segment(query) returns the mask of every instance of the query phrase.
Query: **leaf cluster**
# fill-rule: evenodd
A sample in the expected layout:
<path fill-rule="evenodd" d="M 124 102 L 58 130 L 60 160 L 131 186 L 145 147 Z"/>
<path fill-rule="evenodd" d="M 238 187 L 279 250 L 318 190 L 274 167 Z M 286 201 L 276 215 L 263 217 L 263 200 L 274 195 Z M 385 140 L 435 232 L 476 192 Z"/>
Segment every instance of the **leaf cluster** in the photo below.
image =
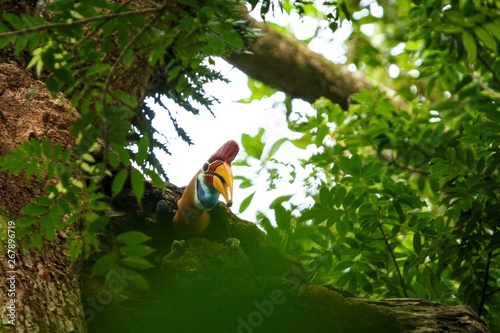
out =
<path fill-rule="evenodd" d="M 201 5 L 195 1 L 181 0 L 173 7 L 171 2 L 144 2 L 144 8 L 137 8 L 128 2 L 120 3 L 104 0 L 56 0 L 49 3 L 40 2 L 35 14 L 3 13 L 0 18 L 0 50 L 11 46 L 16 55 L 27 55 L 31 58 L 27 67 L 44 80 L 47 88 L 55 97 L 66 98 L 80 115 L 69 131 L 76 143 L 74 148 L 63 149 L 60 144 L 34 139 L 24 142 L 16 149 L 0 158 L 0 171 L 12 174 L 25 173 L 26 179 L 41 182 L 45 187 L 46 194 L 34 198 L 21 212 L 25 215 L 19 219 L 19 236 L 27 237 L 26 245 L 40 248 L 44 240 L 53 241 L 57 231 L 66 230 L 68 234 L 69 255 L 72 261 L 100 249 L 98 237 L 105 231 L 109 223 L 110 204 L 129 183 L 139 204 L 144 194 L 146 180 L 151 180 L 156 187 L 163 188 L 168 176 L 155 155 L 159 151 L 169 153 L 166 137 L 177 135 L 190 143 L 189 135 L 183 130 L 161 99 L 170 99 L 188 111 L 197 114 L 202 108 L 209 109 L 216 100 L 204 92 L 204 83 L 224 79 L 210 67 L 214 57 L 224 55 L 230 50 L 240 50 L 256 33 L 244 25 L 237 9 L 239 0 L 207 1 Z M 149 263 L 143 258 L 151 251 L 143 244 L 145 235 L 136 233 L 118 236 L 119 245 L 97 261 L 93 274 L 108 276 L 113 268 L 125 266 L 130 270 L 149 268 Z M 173 135 L 160 133 L 151 124 L 157 112 L 168 112 L 176 131 Z M 154 72 L 149 82 L 140 81 L 147 68 Z M 111 193 L 105 193 L 103 183 L 106 178 L 111 178 Z M 157 105 L 154 109 L 141 99 L 152 96 Z M 148 285 L 138 276 L 136 286 L 143 289 Z"/>
<path fill-rule="evenodd" d="M 318 283 L 329 283 L 358 295 L 374 297 L 415 297 L 453 304 L 467 304 L 485 318 L 493 329 L 498 326 L 500 262 L 500 243 L 498 217 L 500 206 L 499 150 L 500 116 L 498 30 L 500 26 L 498 6 L 494 2 L 450 1 L 428 1 L 418 4 L 403 1 L 383 7 L 385 15 L 379 19 L 371 15 L 357 15 L 353 22 L 352 40 L 358 42 L 350 56 L 353 63 L 379 82 L 391 85 L 405 100 L 405 108 L 396 107 L 392 99 L 379 89 L 363 90 L 353 96 L 351 105 L 345 110 L 325 99 L 319 99 L 314 105 L 315 115 L 294 111 L 289 114 L 289 128 L 301 136 L 290 141 L 299 149 L 315 146 L 317 153 L 300 163 L 312 168 L 310 177 L 304 180 L 302 190 L 315 202 L 309 209 L 294 205 L 291 194 L 277 198 L 269 207 L 275 216 L 274 220 L 261 213 L 256 214 L 259 223 L 282 250 L 302 259 L 306 267 L 315 267 L 309 278 Z M 373 24 L 381 42 L 377 44 L 360 31 L 363 24 Z M 385 67 L 395 63 L 401 71 L 397 78 L 388 77 Z M 253 156 L 258 147 L 258 140 L 253 140 L 246 154 Z M 405 45 L 402 53 L 391 52 L 401 42 Z"/>

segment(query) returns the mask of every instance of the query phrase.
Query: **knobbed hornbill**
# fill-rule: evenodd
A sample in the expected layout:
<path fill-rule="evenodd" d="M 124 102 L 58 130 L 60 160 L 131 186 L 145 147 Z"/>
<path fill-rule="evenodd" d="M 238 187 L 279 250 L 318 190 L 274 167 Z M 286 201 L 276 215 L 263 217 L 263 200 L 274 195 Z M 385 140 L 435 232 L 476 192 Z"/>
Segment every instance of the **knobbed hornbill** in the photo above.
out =
<path fill-rule="evenodd" d="M 175 214 L 165 200 L 161 200 L 157 205 L 157 223 L 163 226 L 163 232 L 174 234 L 164 236 L 168 238 L 183 239 L 210 234 L 217 234 L 216 239 L 223 241 L 221 234 L 226 238 L 231 236 L 227 219 L 217 205 L 220 194 L 224 197 L 228 207 L 232 206 L 233 194 L 233 179 L 231 167 L 231 163 L 239 152 L 238 144 L 234 141 L 230 140 L 220 147 L 207 161 L 186 187 L 178 203 L 178 208 Z"/>

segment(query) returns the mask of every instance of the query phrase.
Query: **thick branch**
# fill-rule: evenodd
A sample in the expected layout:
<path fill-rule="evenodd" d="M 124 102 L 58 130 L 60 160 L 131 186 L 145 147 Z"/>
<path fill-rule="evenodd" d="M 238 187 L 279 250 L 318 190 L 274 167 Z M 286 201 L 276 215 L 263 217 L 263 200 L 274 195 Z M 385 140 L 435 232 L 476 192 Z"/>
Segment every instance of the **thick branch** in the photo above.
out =
<path fill-rule="evenodd" d="M 137 308 L 130 308 L 126 316 L 130 322 L 145 327 L 151 332 L 259 332 L 263 333 L 283 331 L 294 333 L 313 331 L 317 333 L 328 332 L 467 332 L 488 333 L 488 328 L 469 306 L 449 306 L 430 301 L 415 299 L 393 299 L 373 300 L 347 296 L 341 291 L 326 285 L 311 285 L 305 281 L 310 272 L 295 259 L 280 253 L 263 232 L 252 223 L 240 219 L 223 206 L 224 211 L 232 227 L 234 236 L 238 241 L 233 240 L 220 243 L 198 238 L 188 240 L 182 248 L 178 248 L 161 259 L 161 269 L 152 280 L 158 283 L 151 287 L 154 292 L 146 296 L 139 305 L 154 304 L 154 313 L 145 318 Z M 169 183 L 165 196 L 147 184 L 142 207 L 138 207 L 132 189 L 126 188 L 115 201 L 115 209 L 121 213 L 116 225 L 133 229 L 142 228 L 155 234 L 155 223 L 149 218 L 157 201 L 163 197 L 174 208 L 183 190 Z M 110 314 L 99 313 L 105 317 Z"/>
<path fill-rule="evenodd" d="M 407 298 L 392 298 L 394 299 L 372 300 L 363 300 L 366 302 L 381 307 L 385 307 L 389 308 L 397 314 L 399 322 L 402 324 L 403 332 L 413 332 L 417 333 L 430 332 L 470 332 L 485 333 L 489 332 L 485 324 L 471 308 L 465 305 L 449 306 L 435 302 L 426 300 Z"/>
<path fill-rule="evenodd" d="M 257 22 L 246 16 L 251 26 L 262 31 L 264 36 L 257 38 L 250 47 L 251 54 L 244 53 L 232 54 L 225 59 L 250 76 L 262 82 L 267 85 L 278 89 L 293 97 L 300 98 L 312 103 L 320 97 L 325 97 L 347 109 L 350 96 L 363 88 L 368 88 L 369 84 L 360 74 L 349 72 L 345 66 L 334 64 L 322 56 L 309 50 L 306 45 L 288 36 L 283 35 L 263 23 Z"/>

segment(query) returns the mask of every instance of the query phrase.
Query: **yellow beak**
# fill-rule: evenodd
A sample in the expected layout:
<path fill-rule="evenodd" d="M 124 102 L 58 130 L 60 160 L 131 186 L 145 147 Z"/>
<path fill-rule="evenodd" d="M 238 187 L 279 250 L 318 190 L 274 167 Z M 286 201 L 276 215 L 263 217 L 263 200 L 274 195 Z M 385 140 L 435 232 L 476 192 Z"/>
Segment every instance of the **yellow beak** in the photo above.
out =
<path fill-rule="evenodd" d="M 213 174 L 213 186 L 224 198 L 226 202 L 228 207 L 231 207 L 232 203 L 233 193 L 233 177 L 232 173 L 231 166 L 226 163 L 223 163 L 218 166 L 211 172 L 209 172 Z"/>

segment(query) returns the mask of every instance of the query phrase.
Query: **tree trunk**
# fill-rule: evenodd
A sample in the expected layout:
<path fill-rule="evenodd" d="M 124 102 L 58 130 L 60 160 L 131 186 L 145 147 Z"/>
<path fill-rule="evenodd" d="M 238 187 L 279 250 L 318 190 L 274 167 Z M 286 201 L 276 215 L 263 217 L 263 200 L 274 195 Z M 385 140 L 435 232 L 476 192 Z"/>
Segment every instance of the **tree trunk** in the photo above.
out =
<path fill-rule="evenodd" d="M 21 208 L 29 202 L 32 197 L 42 193 L 44 184 L 34 179 L 25 180 L 24 176 L 11 176 L 0 172 L 0 233 L 1 253 L 0 274 L 4 282 L 0 294 L 2 332 L 85 332 L 86 328 L 80 298 L 80 264 L 70 265 L 64 233 L 58 234 L 53 242 L 44 242 L 41 250 L 21 251 L 22 245 L 16 235 L 15 219 L 19 217 Z M 0 156 L 11 150 L 25 140 L 48 138 L 52 143 L 59 142 L 69 149 L 74 143 L 67 133 L 76 116 L 64 98 L 52 98 L 42 83 L 32 79 L 29 74 L 14 64 L 1 63 L 0 68 Z M 12 240 L 7 247 L 7 239 Z"/>

